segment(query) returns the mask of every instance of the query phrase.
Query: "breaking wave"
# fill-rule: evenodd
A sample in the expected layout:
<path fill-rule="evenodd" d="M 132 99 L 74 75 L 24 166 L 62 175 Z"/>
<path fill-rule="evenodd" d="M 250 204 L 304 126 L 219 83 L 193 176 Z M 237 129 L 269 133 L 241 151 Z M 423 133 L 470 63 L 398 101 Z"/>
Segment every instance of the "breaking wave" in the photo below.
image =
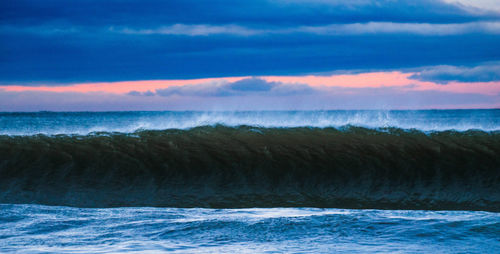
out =
<path fill-rule="evenodd" d="M 0 136 L 0 203 L 31 203 L 85 207 L 145 206 L 230 208 L 247 207 L 317 207 L 407 209 L 444 209 L 500 211 L 500 132 L 475 130 L 426 132 L 396 128 L 368 128 L 349 126 L 334 128 L 297 127 L 289 128 L 269 128 L 250 126 L 235 126 L 213 125 L 186 129 L 144 130 L 128 133 L 98 132 L 87 135 L 41 135 L 24 136 L 6 135 Z"/>

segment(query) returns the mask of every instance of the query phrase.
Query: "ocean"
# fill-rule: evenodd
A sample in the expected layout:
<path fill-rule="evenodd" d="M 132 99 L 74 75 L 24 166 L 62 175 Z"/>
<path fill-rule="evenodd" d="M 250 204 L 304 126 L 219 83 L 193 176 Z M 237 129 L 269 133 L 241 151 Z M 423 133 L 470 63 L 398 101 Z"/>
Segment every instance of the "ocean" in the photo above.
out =
<path fill-rule="evenodd" d="M 484 110 L 346 111 L 154 112 L 64 112 L 0 113 L 0 252 L 41 253 L 114 253 L 119 252 L 230 253 L 363 253 L 367 252 L 434 253 L 498 253 L 500 244 L 500 109 Z"/>

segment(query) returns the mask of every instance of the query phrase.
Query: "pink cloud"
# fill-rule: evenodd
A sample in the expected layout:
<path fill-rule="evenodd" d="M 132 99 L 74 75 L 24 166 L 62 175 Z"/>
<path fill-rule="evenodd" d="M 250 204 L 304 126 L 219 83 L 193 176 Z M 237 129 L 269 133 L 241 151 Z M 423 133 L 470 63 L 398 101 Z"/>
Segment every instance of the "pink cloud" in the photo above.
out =
<path fill-rule="evenodd" d="M 400 86 L 406 86 L 414 82 L 408 79 L 412 74 L 411 73 L 391 72 L 371 72 L 373 73 L 348 74 L 325 76 L 316 76 L 312 75 L 306 76 L 268 76 L 263 78 L 270 81 L 289 83 L 304 83 L 312 86 L 345 87 L 356 88 L 377 87 Z"/>
<path fill-rule="evenodd" d="M 259 77 L 269 82 L 277 82 L 291 84 L 306 84 L 314 88 L 324 87 L 361 88 L 372 88 L 395 87 L 408 90 L 419 91 L 431 90 L 458 93 L 476 93 L 490 95 L 495 95 L 500 93 L 500 82 L 451 82 L 445 85 L 432 82 L 415 80 L 409 78 L 416 73 L 388 72 L 371 72 L 373 73 L 348 74 L 325 76 L 316 76 L 312 75 L 304 76 L 267 76 Z M 154 91 L 158 89 L 165 89 L 170 87 L 196 85 L 203 84 L 218 84 L 237 81 L 249 77 L 228 77 L 224 78 L 214 78 L 183 80 L 163 80 L 112 82 L 90 83 L 86 83 L 70 85 L 50 86 L 32 86 L 10 85 L 0 86 L 5 91 L 18 92 L 29 91 L 52 92 L 75 92 L 80 93 L 99 92 L 117 94 L 124 94 L 134 91 L 141 92 Z"/>
<path fill-rule="evenodd" d="M 0 86 L 0 111 L 75 110 L 248 110 L 327 109 L 405 109 L 440 108 L 500 108 L 500 82 L 450 82 L 445 85 L 432 82 L 416 80 L 409 78 L 416 73 L 388 72 L 371 72 L 373 73 L 348 74 L 325 76 L 264 76 L 259 78 L 268 82 L 275 82 L 279 88 L 287 89 L 303 87 L 308 93 L 247 92 L 241 91 L 230 96 L 217 97 L 208 93 L 182 93 L 158 94 L 154 92 L 171 88 L 182 87 L 183 91 L 196 88 L 208 90 L 223 87 L 229 84 L 250 77 L 235 77 L 182 80 L 166 80 L 89 83 L 53 86 L 34 86 L 8 85 Z M 136 97 L 128 94 L 134 90 Z M 154 96 L 144 96 L 149 91 Z"/>
<path fill-rule="evenodd" d="M 500 93 L 500 82 L 451 82 L 445 85 L 432 82 L 415 80 L 409 78 L 416 73 L 389 72 L 371 72 L 373 73 L 350 74 L 326 76 L 274 76 L 262 77 L 268 81 L 291 83 L 298 83 L 307 84 L 311 86 L 338 87 L 353 88 L 372 88 L 395 87 L 408 90 L 419 91 L 431 90 L 458 93 L 476 93 L 488 95 L 496 95 Z"/>
<path fill-rule="evenodd" d="M 82 93 L 99 92 L 117 94 L 125 94 L 134 91 L 142 92 L 153 91 L 159 89 L 163 89 L 175 86 L 191 85 L 215 82 L 234 82 L 244 78 L 245 77 L 229 77 L 225 78 L 209 78 L 203 79 L 181 80 L 155 80 L 114 82 L 86 83 L 70 85 L 48 86 L 44 85 L 40 86 L 5 85 L 0 87 L 3 91 L 16 92 L 34 91 L 45 92 L 55 92 L 59 93 L 64 92 L 73 92 Z"/>

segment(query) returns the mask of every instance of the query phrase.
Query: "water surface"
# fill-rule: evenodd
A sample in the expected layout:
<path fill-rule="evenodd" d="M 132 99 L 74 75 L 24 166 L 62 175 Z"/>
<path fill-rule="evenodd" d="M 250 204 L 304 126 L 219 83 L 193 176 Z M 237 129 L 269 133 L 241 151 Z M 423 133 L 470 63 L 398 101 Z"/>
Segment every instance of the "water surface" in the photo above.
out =
<path fill-rule="evenodd" d="M 22 253 L 46 253 L 50 252 L 65 253 L 153 252 L 168 251 L 175 253 L 272 253 L 283 252 L 294 253 L 329 253 L 333 252 L 350 253 L 376 252 L 427 253 L 496 253 L 500 247 L 500 217 L 499 213 L 459 211 L 358 210 L 340 209 L 294 208 L 212 209 L 152 208 L 122 208 L 88 209 L 31 205 L 0 205 L 0 252 L 18 251 Z"/>

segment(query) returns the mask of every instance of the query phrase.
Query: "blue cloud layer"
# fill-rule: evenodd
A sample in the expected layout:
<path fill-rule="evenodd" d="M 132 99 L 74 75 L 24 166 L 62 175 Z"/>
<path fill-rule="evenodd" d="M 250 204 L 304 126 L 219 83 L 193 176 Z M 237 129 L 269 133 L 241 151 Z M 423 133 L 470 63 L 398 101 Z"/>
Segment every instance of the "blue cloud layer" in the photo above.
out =
<path fill-rule="evenodd" d="M 157 0 L 91 0 L 70 2 L 63 0 L 47 0 L 43 1 L 29 0 L 4 0 L 1 4 L 2 16 L 0 23 L 12 23 L 26 25 L 37 25 L 43 23 L 61 23 L 83 26 L 121 25 L 137 27 L 149 27 L 153 25 L 162 25 L 178 23 L 191 24 L 241 24 L 267 26 L 321 25 L 335 23 L 351 23 L 375 21 L 429 23 L 451 23 L 498 19 L 498 13 L 456 5 L 434 0 L 380 0 L 376 1 L 368 0 L 353 0 L 349 1 L 339 0 L 262 0 L 242 1 L 220 0 L 171 0 L 167 1 Z"/>
<path fill-rule="evenodd" d="M 486 63 L 480 66 L 469 67 L 463 66 L 450 66 L 446 65 L 442 66 L 436 66 L 425 68 L 418 73 L 410 76 L 410 78 L 418 80 L 435 82 L 441 84 L 446 84 L 452 81 L 463 82 L 481 82 L 500 81 L 500 62 L 495 62 L 491 63 Z"/>
<path fill-rule="evenodd" d="M 287 75 L 340 70 L 397 69 L 433 65 L 465 65 L 500 60 L 500 15 L 494 12 L 438 1 L 379 1 L 357 0 L 353 1 L 293 0 L 267 1 L 262 0 L 248 1 L 199 0 L 169 1 L 100 1 L 94 0 L 70 2 L 61 0 L 33 1 L 20 0 L 0 1 L 0 83 L 38 84 L 42 82 L 69 82 L 168 79 L 274 74 Z"/>
<path fill-rule="evenodd" d="M 303 95 L 318 92 L 307 84 L 289 84 L 278 82 L 271 82 L 258 78 L 246 78 L 233 82 L 213 82 L 194 85 L 180 86 L 175 86 L 163 89 L 158 89 L 153 92 L 153 91 L 142 92 L 134 91 L 129 92 L 128 95 L 137 96 L 150 96 L 157 95 L 166 97 L 175 95 L 184 96 L 202 97 L 206 96 L 215 97 L 240 96 L 250 96 L 254 95 L 265 96 L 287 96 L 301 94 Z"/>

